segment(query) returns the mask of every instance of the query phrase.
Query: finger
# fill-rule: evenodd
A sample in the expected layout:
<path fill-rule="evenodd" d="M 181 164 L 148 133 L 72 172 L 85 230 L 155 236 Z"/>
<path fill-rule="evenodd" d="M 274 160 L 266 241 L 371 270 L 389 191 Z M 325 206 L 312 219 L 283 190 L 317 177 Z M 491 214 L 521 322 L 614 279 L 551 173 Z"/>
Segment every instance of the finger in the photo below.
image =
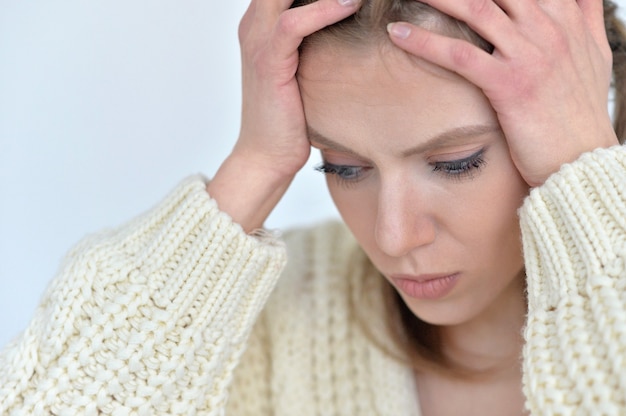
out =
<path fill-rule="evenodd" d="M 255 11 L 256 7 L 257 0 L 252 0 L 244 14 L 239 24 L 238 33 L 239 39 L 241 43 L 246 36 L 254 17 Z"/>
<path fill-rule="evenodd" d="M 509 56 L 514 55 L 519 48 L 522 39 L 512 20 L 501 7 L 492 0 L 466 0 L 462 1 L 454 0 L 425 0 L 426 3 L 442 12 L 466 23 L 481 36 L 490 43 L 504 55 Z M 516 3 L 526 3 L 529 1 L 518 1 Z"/>
<path fill-rule="evenodd" d="M 578 5 L 582 13 L 584 20 L 592 35 L 598 44 L 601 45 L 608 42 L 606 33 L 604 17 L 604 8 L 602 0 L 578 0 Z"/>
<path fill-rule="evenodd" d="M 485 51 L 467 41 L 444 36 L 404 22 L 390 24 L 388 30 L 393 43 L 409 53 L 460 75 L 483 90 L 487 90 L 495 81 L 497 74 L 501 74 L 504 64 Z"/>
<path fill-rule="evenodd" d="M 539 10 L 538 5 L 536 1 L 503 0 L 502 0 L 493 0 L 511 19 L 516 20 L 523 20 L 529 18 L 534 13 Z"/>
<path fill-rule="evenodd" d="M 266 19 L 267 18 L 274 18 L 274 19 L 287 9 L 289 9 L 293 2 L 293 0 L 251 0 L 251 5 L 255 3 L 255 6 L 258 10 L 259 17 Z"/>
<path fill-rule="evenodd" d="M 612 59 L 612 55 L 607 35 L 605 24 L 603 0 L 577 0 L 577 2 L 569 1 L 551 1 L 545 0 L 541 5 L 547 14 L 551 16 L 552 22 L 560 26 L 560 30 L 569 37 L 571 42 L 582 44 L 585 42 L 590 46 L 595 43 L 591 48 L 599 50 L 602 55 L 609 64 Z"/>
<path fill-rule="evenodd" d="M 282 10 L 285 10 L 291 7 L 294 2 L 294 0 L 281 0 L 278 2 Z M 308 0 L 305 2 L 310 2 L 315 1 L 317 0 Z"/>
<path fill-rule="evenodd" d="M 293 0 L 251 0 L 246 11 L 243 16 L 240 22 L 240 35 L 246 32 L 249 27 L 254 23 L 251 22 L 261 22 L 261 26 L 272 26 L 280 14 L 286 10 L 289 9 L 293 2 Z M 311 2 L 316 0 L 304 0 Z"/>
<path fill-rule="evenodd" d="M 359 0 L 319 0 L 315 2 L 304 6 L 286 10 L 279 17 L 273 37 L 274 52 L 278 58 L 285 58 L 291 55 L 299 46 L 303 38 L 325 27 L 335 23 L 355 13 L 360 5 Z"/>

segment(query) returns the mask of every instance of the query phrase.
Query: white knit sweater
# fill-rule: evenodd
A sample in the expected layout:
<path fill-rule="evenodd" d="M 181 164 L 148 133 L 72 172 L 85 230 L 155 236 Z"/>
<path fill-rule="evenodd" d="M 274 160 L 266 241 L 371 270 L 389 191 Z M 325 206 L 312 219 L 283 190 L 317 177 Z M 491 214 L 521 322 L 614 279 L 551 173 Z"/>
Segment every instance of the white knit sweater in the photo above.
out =
<path fill-rule="evenodd" d="M 372 328 L 380 328 L 383 306 L 380 291 L 383 282 L 343 225 L 332 223 L 285 234 L 284 244 L 270 235 L 249 236 L 211 201 L 200 178 L 191 178 L 183 183 L 156 208 L 123 227 L 86 238 L 70 252 L 57 277 L 51 283 L 28 329 L 0 353 L 0 415 L 160 415 L 418 415 L 419 407 L 412 372 L 371 343 L 355 320 L 351 301 L 367 307 Z M 524 388 L 529 409 L 536 415 L 626 415 L 626 147 L 590 152 L 551 177 L 547 183 L 531 192 L 520 212 L 528 280 L 528 317 L 523 358 Z"/>

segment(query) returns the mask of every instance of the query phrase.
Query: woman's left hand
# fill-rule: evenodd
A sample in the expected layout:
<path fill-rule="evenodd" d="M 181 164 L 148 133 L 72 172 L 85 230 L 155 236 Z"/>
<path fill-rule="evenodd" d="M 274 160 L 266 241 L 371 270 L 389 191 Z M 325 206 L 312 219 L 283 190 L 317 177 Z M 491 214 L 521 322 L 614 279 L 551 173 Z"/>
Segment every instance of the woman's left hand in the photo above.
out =
<path fill-rule="evenodd" d="M 599 147 L 607 147 L 618 143 L 607 109 L 607 102 L 611 76 L 612 55 L 605 33 L 602 0 L 463 0 L 425 0 L 424 2 L 445 13 L 465 22 L 496 48 L 491 54 L 466 41 L 442 35 L 402 22 L 390 26 L 391 39 L 398 46 L 410 53 L 459 74 L 480 88 L 489 100 L 496 113 L 509 145 L 512 158 L 522 176 L 531 187 L 540 185 L 563 164 L 574 161 L 581 154 Z"/>

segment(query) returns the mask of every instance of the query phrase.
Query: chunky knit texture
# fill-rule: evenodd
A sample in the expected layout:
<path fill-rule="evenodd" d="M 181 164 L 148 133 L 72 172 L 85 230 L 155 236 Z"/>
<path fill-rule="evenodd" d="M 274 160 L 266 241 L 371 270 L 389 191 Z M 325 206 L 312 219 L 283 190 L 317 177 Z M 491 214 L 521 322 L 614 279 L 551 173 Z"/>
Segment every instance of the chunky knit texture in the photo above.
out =
<path fill-rule="evenodd" d="M 0 355 L 0 415 L 95 415 L 99 414 L 138 415 L 220 414 L 225 405 L 227 387 L 248 335 L 284 264 L 284 248 L 281 243 L 249 237 L 223 213 L 207 195 L 203 181 L 196 179 L 184 183 L 157 208 L 122 228 L 89 237 L 71 251 L 57 278 L 50 285 L 29 328 Z"/>
<path fill-rule="evenodd" d="M 626 415 L 626 147 L 616 147 L 608 150 L 600 149 L 582 156 L 577 162 L 565 166 L 541 187 L 532 191 L 520 213 L 527 273 L 529 312 L 525 333 L 524 366 L 524 382 L 527 401 L 536 414 Z"/>
<path fill-rule="evenodd" d="M 89 237 L 70 252 L 64 266 L 49 287 L 28 329 L 0 354 L 0 415 L 85 415 L 107 414 L 166 415 L 419 415 L 419 408 L 412 371 L 374 346 L 356 322 L 353 308 L 365 308 L 374 331 L 383 328 L 382 280 L 343 225 L 333 222 L 307 230 L 289 232 L 284 235 L 289 261 L 285 266 L 285 246 L 270 235 L 248 236 L 221 211 L 206 193 L 204 181 L 194 177 L 182 184 L 155 209 L 123 227 Z M 520 211 L 528 280 L 528 313 L 523 360 L 525 394 L 529 408 L 534 415 L 626 415 L 626 147 L 590 152 L 552 176 L 546 184 L 532 191 Z"/>

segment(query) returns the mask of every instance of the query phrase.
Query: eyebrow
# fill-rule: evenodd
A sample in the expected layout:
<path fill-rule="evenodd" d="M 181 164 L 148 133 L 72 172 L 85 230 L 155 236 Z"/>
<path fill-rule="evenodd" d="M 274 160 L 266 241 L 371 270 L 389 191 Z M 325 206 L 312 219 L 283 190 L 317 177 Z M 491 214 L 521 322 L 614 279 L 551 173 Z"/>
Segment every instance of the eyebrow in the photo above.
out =
<path fill-rule="evenodd" d="M 495 124 L 480 124 L 478 125 L 471 125 L 452 128 L 436 135 L 425 142 L 410 148 L 401 152 L 401 157 L 408 157 L 415 154 L 424 153 L 433 150 L 461 144 L 469 138 L 475 137 L 494 132 L 500 131 L 499 125 Z M 334 150 L 363 158 L 362 156 L 350 149 L 328 138 L 309 126 L 307 126 L 309 141 L 313 143 L 319 144 Z"/>

